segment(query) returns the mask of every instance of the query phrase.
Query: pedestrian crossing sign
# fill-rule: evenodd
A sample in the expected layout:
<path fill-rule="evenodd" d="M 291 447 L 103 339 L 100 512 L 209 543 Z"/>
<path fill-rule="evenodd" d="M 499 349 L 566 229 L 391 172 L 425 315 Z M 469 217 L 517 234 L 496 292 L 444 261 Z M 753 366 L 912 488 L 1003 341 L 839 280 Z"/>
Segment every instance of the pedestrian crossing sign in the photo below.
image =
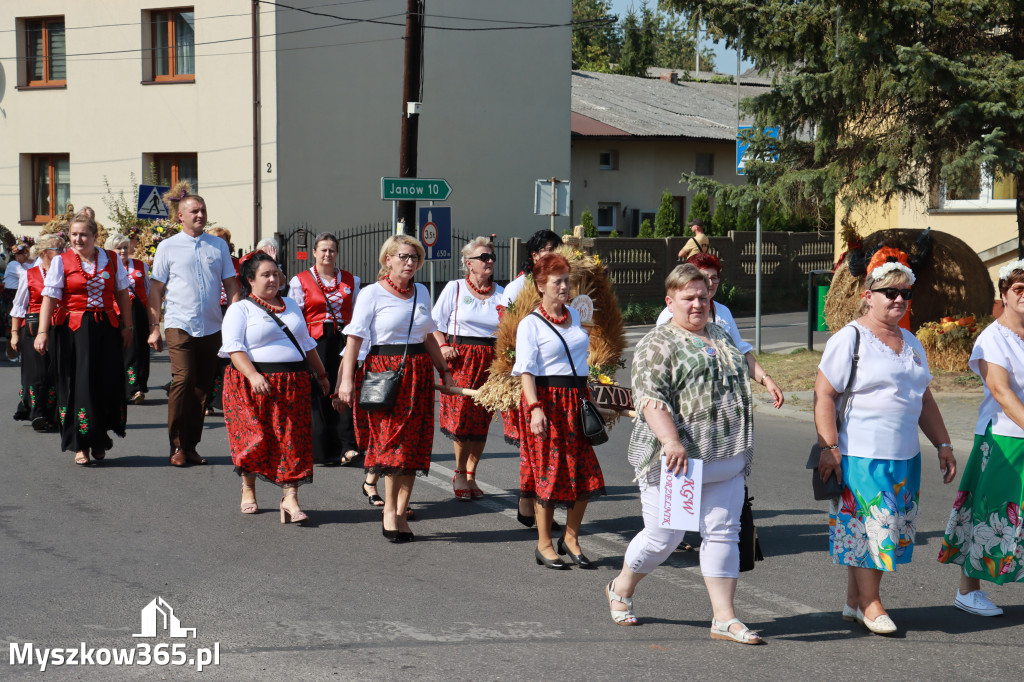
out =
<path fill-rule="evenodd" d="M 171 188 L 164 186 L 140 185 L 138 195 L 137 217 L 141 219 L 151 219 L 156 220 L 169 218 L 169 212 L 167 207 L 161 197 Z"/>

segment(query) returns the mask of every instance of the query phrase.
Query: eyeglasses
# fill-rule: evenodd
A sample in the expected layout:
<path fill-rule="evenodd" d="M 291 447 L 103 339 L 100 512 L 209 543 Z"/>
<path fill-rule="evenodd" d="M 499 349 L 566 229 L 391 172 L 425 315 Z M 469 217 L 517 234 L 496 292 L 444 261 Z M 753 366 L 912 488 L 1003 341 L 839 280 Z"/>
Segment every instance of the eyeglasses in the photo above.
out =
<path fill-rule="evenodd" d="M 889 300 L 896 301 L 897 296 L 901 296 L 905 302 L 912 299 L 912 290 L 908 288 L 904 289 L 900 289 L 893 287 L 884 287 L 886 288 L 873 289 L 870 291 L 874 292 L 881 293 Z"/>
<path fill-rule="evenodd" d="M 421 259 L 419 255 L 415 254 L 400 253 L 395 255 L 403 262 L 409 262 L 418 263 Z"/>
<path fill-rule="evenodd" d="M 483 253 L 477 256 L 467 258 L 467 260 L 478 260 L 484 263 L 492 262 L 496 260 L 496 256 L 491 253 Z"/>

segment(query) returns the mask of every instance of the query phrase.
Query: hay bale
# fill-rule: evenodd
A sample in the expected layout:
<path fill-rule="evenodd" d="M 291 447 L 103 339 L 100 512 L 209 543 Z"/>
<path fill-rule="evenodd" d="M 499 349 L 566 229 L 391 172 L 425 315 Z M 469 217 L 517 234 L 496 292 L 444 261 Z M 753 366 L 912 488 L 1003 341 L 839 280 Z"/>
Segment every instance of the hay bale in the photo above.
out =
<path fill-rule="evenodd" d="M 967 314 L 981 318 L 991 314 L 995 293 L 987 268 L 971 247 L 961 240 L 949 234 L 931 230 L 932 249 L 927 261 L 915 273 L 914 297 L 910 309 L 911 330 L 916 332 L 924 323 L 948 316 Z M 835 332 L 855 318 L 863 290 L 863 280 L 852 275 L 844 262 L 834 275 L 826 300 L 825 318 L 830 331 Z M 895 247 L 912 255 L 915 242 L 923 230 L 893 229 L 873 233 L 862 239 L 865 251 L 881 244 Z"/>

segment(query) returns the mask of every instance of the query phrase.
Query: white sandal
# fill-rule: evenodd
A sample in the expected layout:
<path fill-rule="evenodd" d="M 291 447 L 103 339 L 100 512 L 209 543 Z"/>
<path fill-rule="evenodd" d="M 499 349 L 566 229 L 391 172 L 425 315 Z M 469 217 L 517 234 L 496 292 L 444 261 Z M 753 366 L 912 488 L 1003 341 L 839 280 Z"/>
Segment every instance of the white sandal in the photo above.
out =
<path fill-rule="evenodd" d="M 737 618 L 733 618 L 723 623 L 720 623 L 714 619 L 712 620 L 710 636 L 713 639 L 738 642 L 743 644 L 754 645 L 764 644 L 764 640 L 758 635 L 756 631 L 750 629 Z M 739 623 L 744 629 L 738 633 L 733 633 L 730 629 L 731 625 Z"/>
<path fill-rule="evenodd" d="M 632 598 L 618 596 L 614 590 L 614 579 L 606 586 L 605 590 L 610 610 L 611 618 L 617 625 L 626 626 L 634 626 L 638 625 L 638 620 L 632 609 L 633 602 Z M 611 608 L 612 601 L 620 602 L 626 606 L 626 610 L 616 610 Z"/>

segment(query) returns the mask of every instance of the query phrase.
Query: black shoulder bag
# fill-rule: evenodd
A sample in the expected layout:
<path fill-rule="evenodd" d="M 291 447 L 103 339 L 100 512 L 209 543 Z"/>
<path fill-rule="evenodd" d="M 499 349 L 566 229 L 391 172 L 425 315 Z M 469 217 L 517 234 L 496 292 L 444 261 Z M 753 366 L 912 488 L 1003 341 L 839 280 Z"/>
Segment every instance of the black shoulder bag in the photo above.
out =
<path fill-rule="evenodd" d="M 257 304 L 249 299 L 250 303 L 255 306 L 262 312 L 266 313 L 279 327 L 285 334 L 298 351 L 304 362 L 309 363 L 306 354 L 301 347 L 296 338 L 288 326 L 271 310 Z M 313 383 L 319 391 L 319 379 L 312 367 L 309 367 L 310 376 L 314 379 Z"/>
<path fill-rule="evenodd" d="M 368 412 L 382 411 L 393 407 L 397 398 L 402 378 L 402 374 L 407 357 L 409 341 L 416 312 L 416 305 L 418 290 L 414 284 L 414 296 L 412 300 L 412 312 L 407 333 L 407 339 L 401 362 L 398 368 L 394 370 L 379 372 L 365 371 L 358 401 L 359 408 Z"/>
<path fill-rule="evenodd" d="M 595 405 L 581 392 L 581 400 L 578 415 L 581 429 L 584 435 L 592 445 L 599 445 L 607 442 L 609 438 L 606 431 L 606 422 Z M 561 333 L 547 320 L 536 312 L 532 313 L 551 328 L 562 343 L 574 377 L 578 378 L 568 345 Z"/>
<path fill-rule="evenodd" d="M 812 470 L 812 483 L 814 500 L 835 500 L 842 496 L 842 485 L 834 473 L 825 481 L 821 480 L 818 468 L 822 449 L 816 440 L 811 449 L 806 468 Z M 839 405 L 836 417 L 837 435 L 841 425 L 843 415 L 847 408 L 859 360 L 859 354 L 860 334 L 858 329 L 854 326 L 855 340 L 852 361 L 851 371 Z"/>

